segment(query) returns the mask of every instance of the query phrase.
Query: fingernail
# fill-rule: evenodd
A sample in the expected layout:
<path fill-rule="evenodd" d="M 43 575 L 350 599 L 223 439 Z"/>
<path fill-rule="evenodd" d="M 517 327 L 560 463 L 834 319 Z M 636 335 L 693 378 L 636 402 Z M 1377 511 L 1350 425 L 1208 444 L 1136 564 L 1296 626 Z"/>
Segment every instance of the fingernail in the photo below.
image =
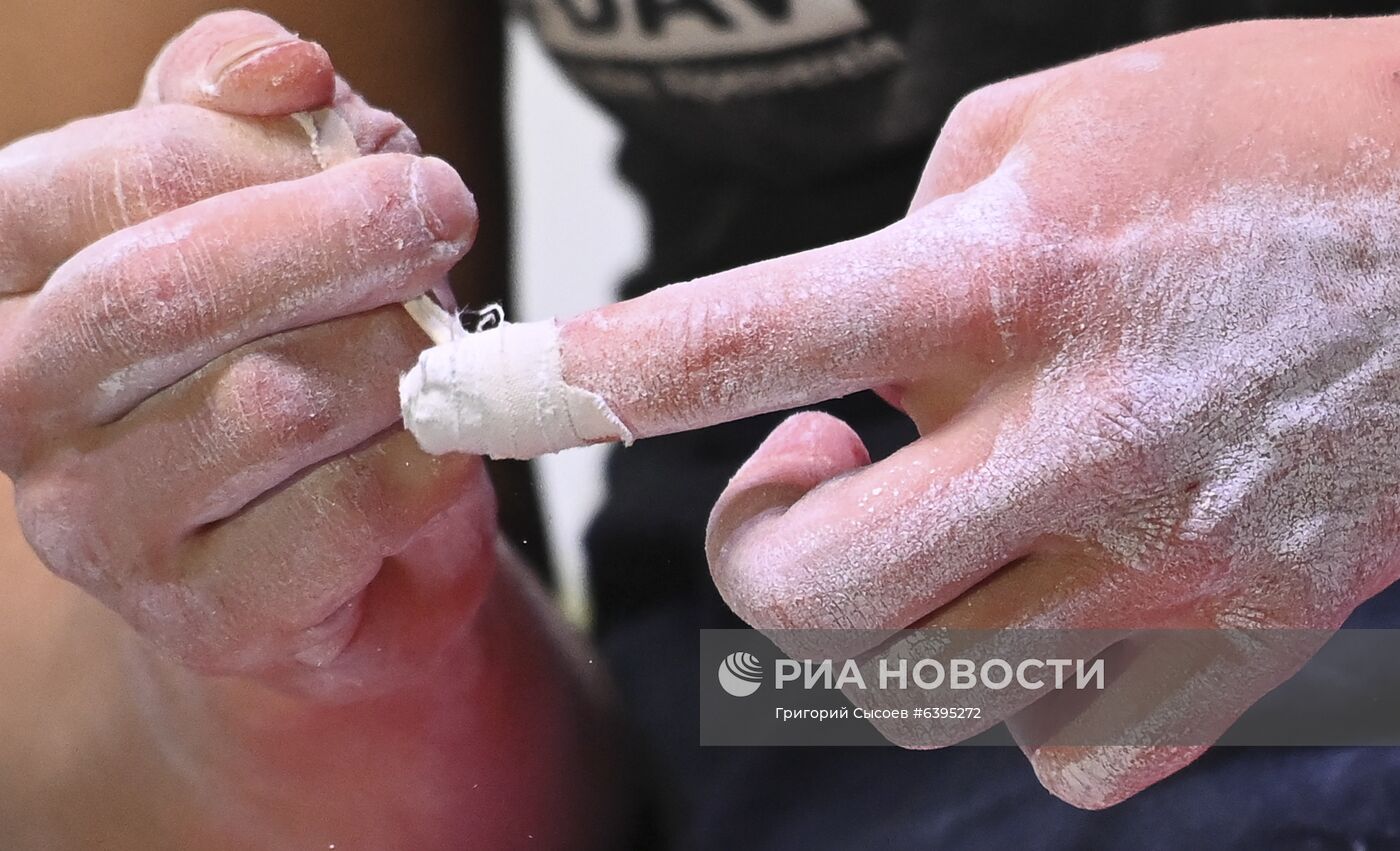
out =
<path fill-rule="evenodd" d="M 300 44 L 298 38 L 284 33 L 275 35 L 261 34 L 230 42 L 222 46 L 205 65 L 204 78 L 206 86 L 215 92 L 223 82 L 248 66 L 269 57 L 277 51 Z"/>
<path fill-rule="evenodd" d="M 448 242 L 469 241 L 474 237 L 477 223 L 477 208 L 473 197 L 455 170 L 442 160 L 430 157 L 414 159 L 410 175 L 413 196 L 423 216 L 426 227 L 437 239 Z"/>

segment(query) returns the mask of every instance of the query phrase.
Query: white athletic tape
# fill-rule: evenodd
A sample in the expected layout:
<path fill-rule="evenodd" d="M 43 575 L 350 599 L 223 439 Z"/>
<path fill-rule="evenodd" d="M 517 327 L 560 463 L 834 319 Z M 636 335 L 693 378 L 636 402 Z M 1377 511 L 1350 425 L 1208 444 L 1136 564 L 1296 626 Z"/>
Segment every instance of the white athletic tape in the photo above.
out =
<path fill-rule="evenodd" d="M 605 441 L 632 442 L 633 435 L 599 395 L 569 385 L 562 377 L 558 330 L 553 321 L 516 324 L 506 323 L 489 330 L 461 336 L 423 352 L 416 367 L 400 380 L 400 398 L 405 423 L 425 451 L 434 454 L 462 452 L 500 458 L 526 459 L 569 448 Z"/>

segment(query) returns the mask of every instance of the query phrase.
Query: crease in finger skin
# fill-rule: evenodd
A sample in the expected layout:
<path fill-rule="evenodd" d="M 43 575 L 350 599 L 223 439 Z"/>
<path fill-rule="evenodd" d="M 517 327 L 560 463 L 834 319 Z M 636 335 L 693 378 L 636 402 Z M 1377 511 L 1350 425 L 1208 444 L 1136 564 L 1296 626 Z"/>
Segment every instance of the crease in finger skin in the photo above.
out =
<path fill-rule="evenodd" d="M 305 630 L 300 638 L 304 645 L 294 653 L 293 658 L 298 663 L 314 668 L 322 668 L 334 662 L 351 642 L 364 616 L 363 609 L 367 592 L 362 591 L 344 604 L 320 623 Z"/>
<path fill-rule="evenodd" d="M 380 569 L 384 558 L 403 544 L 403 538 L 386 544 L 368 524 L 351 518 L 360 509 L 353 498 L 339 498 L 329 484 L 341 478 L 364 480 L 363 459 L 382 453 L 399 430 L 395 424 L 332 455 L 305 464 L 272 487 L 244 500 L 227 513 L 191 530 L 179 545 L 184 555 L 175 563 L 202 568 L 148 584 L 138 605 L 159 624 L 184 621 L 183 633 L 201 636 L 226 671 L 251 670 L 281 658 L 289 642 L 298 661 L 316 667 L 330 663 L 350 642 L 363 614 L 359 603 Z M 299 506 L 303 516 L 295 520 L 280 519 L 275 503 L 285 495 Z M 316 548 L 318 572 L 294 569 L 317 536 L 322 539 Z M 250 582 L 249 565 L 257 565 L 263 582 Z M 261 527 L 261 535 L 248 533 Z"/>
<path fill-rule="evenodd" d="M 327 625 L 320 650 L 301 662 L 327 662 L 327 654 L 342 652 L 355 636 L 353 612 L 335 618 L 336 611 L 373 584 L 388 560 L 419 540 L 436 519 L 462 503 L 464 494 L 488 500 L 479 484 L 485 473 L 479 459 L 459 456 L 441 460 L 421 453 L 397 424 L 351 450 L 305 470 L 221 523 L 208 527 L 188 543 L 201 552 L 190 560 L 207 566 L 182 587 L 191 595 L 186 605 L 218 600 L 224 627 L 243 659 L 279 659 L 289 640 L 300 650 L 308 649 L 306 630 L 320 623 Z M 248 582 L 249 565 L 258 565 L 266 582 Z M 305 562 L 306 553 L 317 557 Z"/>
<path fill-rule="evenodd" d="M 756 518 L 728 541 L 722 554 L 725 597 L 742 617 L 761 628 L 880 630 L 905 628 L 970 588 L 990 572 L 1028 553 L 1040 535 L 1039 506 L 1064 503 L 1050 473 L 1009 463 L 997 455 L 998 445 L 1025 439 L 1015 405 L 1022 393 L 1008 386 L 950 424 L 883 461 L 816 488 L 782 512 Z M 1046 485 L 1038 490 L 1023 486 L 1032 477 Z"/>
<path fill-rule="evenodd" d="M 1103 579 L 1112 568 L 1068 542 L 1038 541 L 1033 554 L 997 569 L 970 590 L 917 623 L 894 632 L 874 650 L 862 654 L 859 663 L 870 683 L 880 683 L 879 670 L 891 662 L 907 664 L 924 658 L 1011 659 L 1091 659 L 1129 633 L 1127 629 L 1114 629 L 1115 621 L 1135 624 L 1139 612 L 1150 607 L 1138 599 L 1135 590 Z M 970 689 L 952 691 L 894 688 L 854 689 L 846 696 L 861 707 L 910 710 L 943 704 L 981 710 L 979 718 L 950 723 L 915 712 L 901 713 L 875 723 L 883 735 L 902 746 L 923 749 L 955 744 L 994 726 L 1044 698 L 1048 691 L 1036 689 L 989 689 L 980 683 Z M 772 639 L 783 647 L 780 635 Z"/>
<path fill-rule="evenodd" d="M 1253 703 L 1293 675 L 1327 640 L 1329 631 L 1282 629 L 1212 629 L 1150 632 L 1127 638 L 1102 654 L 1111 677 L 1104 692 L 1057 692 L 1012 720 L 1008 725 L 1043 785 L 1059 798 L 1082 808 L 1102 810 L 1184 768 L 1208 749 Z"/>
<path fill-rule="evenodd" d="M 360 155 L 359 146 L 353 130 L 336 109 L 329 108 L 313 112 L 299 112 L 291 116 L 307 136 L 311 152 L 319 170 L 323 171 Z M 409 300 L 404 306 L 409 315 L 436 346 L 456 337 L 461 325 L 450 315 L 437 305 L 428 294 Z M 417 204 L 417 180 L 411 186 Z"/>

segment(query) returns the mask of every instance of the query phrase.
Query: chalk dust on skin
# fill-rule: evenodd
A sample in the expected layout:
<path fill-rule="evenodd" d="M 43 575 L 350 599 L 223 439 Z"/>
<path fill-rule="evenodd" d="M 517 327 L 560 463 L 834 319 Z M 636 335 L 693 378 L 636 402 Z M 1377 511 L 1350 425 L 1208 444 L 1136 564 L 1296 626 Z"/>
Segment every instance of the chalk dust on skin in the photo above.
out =
<path fill-rule="evenodd" d="M 980 563 L 1010 543 L 1054 535 L 1082 540 L 1146 577 L 1213 570 L 1199 595 L 1252 594 L 1253 578 L 1281 571 L 1295 580 L 1296 609 L 1333 621 L 1360 601 L 1346 598 L 1346 589 L 1371 588 L 1392 557 L 1383 525 L 1400 490 L 1400 472 L 1391 448 L 1400 444 L 1400 320 L 1400 226 L 1392 220 L 1400 190 L 1348 191 L 1344 197 L 1308 197 L 1294 188 L 1225 187 L 1183 219 L 1166 204 L 1103 244 L 1087 247 L 1100 261 L 1051 305 L 1059 332 L 1032 374 L 1027 411 L 1004 424 L 986 460 L 932 494 L 915 481 L 871 479 L 867 504 L 844 518 L 822 517 L 810 531 L 785 538 L 768 557 L 803 564 L 841 563 L 842 571 L 815 572 L 797 593 L 862 599 L 864 627 L 882 628 L 896 612 L 878 602 L 902 598 L 905 606 L 932 592 L 928 563 Z M 639 383 L 657 370 L 598 367 L 588 406 L 600 417 L 592 429 L 560 428 L 571 408 L 506 399 L 522 387 L 555 393 L 571 388 L 553 372 L 551 334 L 530 331 L 539 344 L 518 354 L 533 365 L 523 370 L 497 337 L 526 333 L 512 325 L 470 340 L 473 359 L 425 354 L 434 378 L 425 382 L 422 364 L 405 386 L 405 414 L 432 431 L 433 448 L 528 454 L 651 433 L 631 412 L 656 388 Z M 832 264 L 782 295 L 793 311 L 844 302 L 851 281 L 905 281 L 931 259 L 925 246 L 954 240 L 987 248 L 962 252 L 971 279 L 996 248 L 1056 243 L 1053 234 L 1029 238 L 1016 168 L 1007 167 L 980 189 L 981 201 L 901 230 L 907 250 Z M 774 357 L 775 366 L 729 375 L 721 363 L 705 388 L 717 408 L 739 414 L 804 403 L 812 385 L 830 383 L 829 363 L 791 364 Z M 884 344 L 874 332 L 916 345 L 938 318 L 965 308 L 929 300 L 920 312 L 828 311 L 832 321 L 804 332 L 837 339 L 851 356 Z M 1007 357 L 1016 357 L 1027 294 L 1009 279 L 1001 282 L 992 306 Z M 909 565 L 901 593 L 891 593 L 889 564 Z M 520 442 L 526 431 L 550 435 L 541 443 Z M 706 315 L 743 335 L 742 323 Z M 954 505 L 938 496 L 949 490 L 965 496 Z M 871 300 L 908 298 L 878 290 Z M 644 360 L 652 353 L 629 351 L 619 356 Z M 509 369 L 533 373 L 497 381 Z"/>
<path fill-rule="evenodd" d="M 788 600 L 843 601 L 806 609 L 833 619 L 801 626 L 879 629 L 906 623 L 944 588 L 950 568 L 995 563 L 1026 543 L 1054 535 L 1112 555 L 1130 586 L 1222 625 L 1332 629 L 1395 573 L 1400 499 L 1400 223 L 1400 184 L 1377 186 L 1367 156 L 1384 156 L 1366 139 L 1353 142 L 1359 176 L 1324 191 L 1263 182 L 1224 186 L 1183 213 L 1165 199 L 1145 199 L 1134 223 L 1107 237 L 1027 233 L 1023 196 L 1012 168 L 977 189 L 986 204 L 967 204 L 954 219 L 927 218 L 924 227 L 957 229 L 953 234 L 904 229 L 908 250 L 836 265 L 777 297 L 753 287 L 754 313 L 779 296 L 793 312 L 819 304 L 832 322 L 809 332 L 836 339 L 852 358 L 895 340 L 918 358 L 940 316 L 961 308 L 934 300 L 892 317 L 875 300 L 907 305 L 907 293 L 872 287 L 857 310 L 829 311 L 850 298 L 850 280 L 908 282 L 924 263 L 950 263 L 949 256 L 929 257 L 926 245 L 955 241 L 993 246 L 1074 244 L 1097 260 L 1045 305 L 1050 345 L 1037 345 L 1025 409 L 1002 424 L 984 461 L 935 487 L 908 465 L 860 473 L 871 487 L 853 510 L 816 512 L 800 501 L 786 513 L 783 536 L 760 540 L 746 557 L 785 584 L 771 592 Z M 605 432 L 554 430 L 542 445 L 517 443 L 521 429 L 541 429 L 541 411 L 503 399 L 508 389 L 471 372 L 482 367 L 450 358 L 433 366 L 439 394 L 430 421 L 442 427 L 440 448 L 498 446 L 528 454 L 610 436 Z M 718 365 L 701 393 L 737 414 L 808 402 L 803 387 L 829 385 L 831 363 L 792 364 L 773 357 L 772 364 L 745 363 L 742 375 Z M 1172 748 L 1094 750 L 1060 768 L 1063 784 L 1099 789 L 1117 777 L 1149 775 L 1180 756 Z M 650 369 L 619 370 L 601 363 L 594 394 L 598 413 L 624 412 L 631 428 L 611 437 L 650 434 L 629 412 L 655 390 Z M 1022 349 L 1024 282 L 1009 278 L 992 295 L 992 308 L 1008 358 Z M 698 321 L 726 322 L 737 336 L 764 330 L 745 327 L 742 307 L 729 316 L 677 311 L 676 330 Z M 452 383 L 468 386 L 484 416 L 464 415 Z M 966 251 L 967 268 L 942 277 L 976 279 L 986 252 Z M 522 378 L 525 387 L 561 386 L 552 367 Z M 1063 616 L 1092 623 L 1094 612 L 1067 610 Z M 405 413 L 418 418 L 416 397 L 407 392 Z M 1131 59 L 1136 70 L 1151 71 L 1150 56 Z M 668 305 L 663 290 L 650 303 Z"/>
<path fill-rule="evenodd" d="M 276 292 L 278 297 L 258 302 L 252 289 L 243 294 L 250 300 L 246 310 L 237 311 L 238 321 L 225 323 L 220 333 L 205 335 L 194 349 L 145 358 L 136 357 L 109 375 L 94 376 L 96 409 L 88 413 L 102 420 L 117 416 L 178 374 L 176 367 L 202 352 L 217 353 L 246 340 L 252 329 L 266 325 L 278 316 L 305 315 L 359 292 L 368 292 L 373 281 L 325 281 L 309 287 L 302 282 L 283 282 L 283 270 L 294 269 L 324 249 L 312 244 L 297 247 L 297 257 L 268 254 L 258 264 L 267 271 L 257 280 L 258 292 Z M 51 309 L 63 309 L 66 273 L 81 275 L 95 265 L 119 264 L 133 255 L 147 254 L 178 265 L 167 274 L 157 273 L 148 276 L 153 288 L 166 279 L 196 282 L 205 277 L 199 266 L 208 257 L 224 249 L 236 253 L 247 249 L 211 229 L 202 235 L 202 244 L 180 252 L 160 252 L 159 248 L 190 242 L 194 219 L 177 211 L 170 216 L 113 234 L 73 258 L 52 277 L 43 298 Z M 237 309 L 239 305 L 221 304 L 233 295 L 187 287 L 176 296 L 155 291 L 140 300 L 141 311 L 129 310 L 110 300 L 131 297 L 123 290 L 103 293 L 103 301 L 85 308 L 96 317 L 130 317 L 133 326 L 125 331 L 109 326 L 100 337 L 121 340 L 136 354 L 136 344 L 147 332 L 188 322 L 190 317 L 206 318 Z M 331 110 L 296 116 L 296 123 L 305 131 L 316 163 L 330 168 L 360 155 L 349 126 Z M 89 333 L 49 342 L 54 369 L 75 359 L 88 361 L 101 341 Z M 453 324 L 450 317 L 427 297 L 417 300 L 410 315 L 431 334 L 441 337 Z M 377 279 L 406 279 L 418 271 L 421 262 L 434 262 L 432 257 L 395 269 L 391 263 L 370 273 Z M 422 209 L 406 204 L 402 214 L 423 217 Z M 273 185 L 250 187 L 243 192 L 277 191 Z"/>

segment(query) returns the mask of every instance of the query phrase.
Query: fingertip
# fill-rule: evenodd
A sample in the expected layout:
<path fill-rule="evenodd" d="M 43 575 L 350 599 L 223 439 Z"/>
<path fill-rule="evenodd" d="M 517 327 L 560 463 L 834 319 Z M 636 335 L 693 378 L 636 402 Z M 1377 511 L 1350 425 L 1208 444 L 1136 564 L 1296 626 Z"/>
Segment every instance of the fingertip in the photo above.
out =
<path fill-rule="evenodd" d="M 752 473 L 751 465 L 768 468 L 761 474 L 768 475 L 781 470 L 788 474 L 795 474 L 799 480 L 810 480 L 813 486 L 836 474 L 870 464 L 870 457 L 862 440 L 849 425 L 834 416 L 818 411 L 803 411 L 788 417 L 769 435 L 736 475 L 736 479 Z"/>
<path fill-rule="evenodd" d="M 415 133 L 398 119 L 394 119 L 381 125 L 385 129 L 379 135 L 371 138 L 367 144 L 368 151 L 374 153 L 403 153 L 416 154 L 420 152 L 421 147 Z"/>
<path fill-rule="evenodd" d="M 445 162 L 434 157 L 415 158 L 410 168 L 411 191 L 423 215 L 426 227 L 436 238 L 445 242 L 462 242 L 469 246 L 474 239 L 477 230 L 478 214 L 475 199 L 455 170 Z"/>
<path fill-rule="evenodd" d="M 714 566 L 734 534 L 752 519 L 775 509 L 788 507 L 817 486 L 837 476 L 869 465 L 870 456 L 861 438 L 843 421 L 825 413 L 810 411 L 791 415 L 772 432 L 734 475 L 712 511 L 707 531 L 707 548 Z"/>
<path fill-rule="evenodd" d="M 1105 762 L 1101 748 L 1043 748 L 1029 754 L 1029 760 L 1038 781 L 1046 791 L 1058 799 L 1076 808 L 1091 811 L 1099 810 L 1111 805 L 1113 796 L 1105 794 Z"/>
<path fill-rule="evenodd" d="M 421 147 L 415 135 L 399 117 L 387 111 L 370 106 L 362 96 L 352 90 L 343 78 L 336 78 L 332 108 L 348 125 L 361 154 L 394 153 L 421 154 Z"/>

